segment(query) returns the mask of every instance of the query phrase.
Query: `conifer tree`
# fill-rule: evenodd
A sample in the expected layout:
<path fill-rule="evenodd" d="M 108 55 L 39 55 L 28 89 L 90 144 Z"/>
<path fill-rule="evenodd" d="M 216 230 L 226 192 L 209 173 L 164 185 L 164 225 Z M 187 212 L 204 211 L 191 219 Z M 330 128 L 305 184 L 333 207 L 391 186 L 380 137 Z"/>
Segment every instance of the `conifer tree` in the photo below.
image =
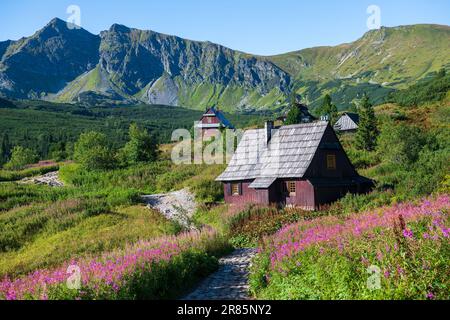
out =
<path fill-rule="evenodd" d="M 375 149 L 377 137 L 379 133 L 377 126 L 376 117 L 374 111 L 373 106 L 370 102 L 368 96 L 365 94 L 362 99 L 361 104 L 359 110 L 360 110 L 359 119 L 360 117 L 359 126 L 356 136 L 356 147 L 361 150 L 372 151 Z"/>
<path fill-rule="evenodd" d="M 332 103 L 332 99 L 330 95 L 326 94 L 324 98 L 323 103 L 319 110 L 320 115 L 323 116 L 327 116 L 329 120 L 332 125 L 337 121 L 338 113 L 337 107 L 336 105 Z"/>

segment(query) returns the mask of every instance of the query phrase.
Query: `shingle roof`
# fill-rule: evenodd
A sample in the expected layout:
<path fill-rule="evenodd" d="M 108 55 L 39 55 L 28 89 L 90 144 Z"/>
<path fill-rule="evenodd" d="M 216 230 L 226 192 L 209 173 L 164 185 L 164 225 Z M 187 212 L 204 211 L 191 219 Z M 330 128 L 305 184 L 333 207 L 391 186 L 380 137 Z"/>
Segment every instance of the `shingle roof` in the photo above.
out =
<path fill-rule="evenodd" d="M 221 111 L 215 111 L 217 117 L 220 121 L 225 127 L 230 129 L 234 129 L 234 127 L 224 115 Z"/>
<path fill-rule="evenodd" d="M 255 182 L 255 186 L 263 185 L 270 182 L 269 178 L 302 178 L 311 163 L 329 122 L 321 121 L 301 124 L 287 126 L 283 126 L 272 131 L 272 138 L 266 145 L 265 129 L 248 130 L 244 134 L 227 168 L 216 180 L 221 181 L 229 181 L 259 179 Z"/>
<path fill-rule="evenodd" d="M 219 120 L 222 125 L 226 128 L 233 129 L 235 129 L 233 125 L 231 123 L 224 115 L 221 111 L 216 109 L 215 107 L 211 107 L 211 108 L 207 110 L 203 116 L 211 117 L 212 116 L 216 116 Z M 201 128 L 202 126 L 200 125 L 197 127 Z"/>
<path fill-rule="evenodd" d="M 353 130 L 357 129 L 358 128 L 359 120 L 359 115 L 355 113 L 344 113 L 338 120 L 334 126 L 335 129 L 340 131 Z"/>
<path fill-rule="evenodd" d="M 278 178 L 274 177 L 258 177 L 260 178 L 256 178 L 249 186 L 251 188 L 257 189 L 262 188 L 267 188 L 271 186 L 275 181 Z"/>

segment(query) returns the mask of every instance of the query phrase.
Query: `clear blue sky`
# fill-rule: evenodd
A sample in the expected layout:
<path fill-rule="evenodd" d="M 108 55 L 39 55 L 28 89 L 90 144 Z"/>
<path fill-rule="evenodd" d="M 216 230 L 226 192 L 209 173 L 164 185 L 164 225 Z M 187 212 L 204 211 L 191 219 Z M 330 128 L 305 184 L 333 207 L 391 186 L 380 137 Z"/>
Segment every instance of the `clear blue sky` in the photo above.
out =
<path fill-rule="evenodd" d="M 0 0 L 0 40 L 15 39 L 32 34 L 54 17 L 67 20 L 66 8 L 73 3 L 81 8 L 81 26 L 94 34 L 109 28 L 114 22 L 137 28 L 147 29 L 195 40 L 207 40 L 246 52 L 265 55 L 281 53 L 319 45 L 334 45 L 355 40 L 368 30 L 366 23 L 368 16 L 366 12 L 368 6 L 374 4 L 381 8 L 381 25 L 388 26 L 422 23 L 450 24 L 450 0 L 348 0 L 337 1 L 329 0 L 145 0 L 4 0 Z"/>

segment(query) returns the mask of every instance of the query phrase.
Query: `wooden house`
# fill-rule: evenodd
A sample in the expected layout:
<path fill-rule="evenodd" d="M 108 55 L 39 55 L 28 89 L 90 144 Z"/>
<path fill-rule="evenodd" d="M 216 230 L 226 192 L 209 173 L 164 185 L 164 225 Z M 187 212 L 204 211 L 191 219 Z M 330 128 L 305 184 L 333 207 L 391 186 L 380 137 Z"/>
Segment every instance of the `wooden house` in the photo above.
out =
<path fill-rule="evenodd" d="M 213 136 L 217 134 L 220 129 L 234 129 L 234 127 L 226 118 L 222 112 L 214 107 L 211 107 L 206 110 L 197 124 L 196 128 L 201 131 L 202 136 L 207 137 Z"/>
<path fill-rule="evenodd" d="M 335 131 L 346 132 L 352 132 L 357 130 L 358 129 L 359 121 L 359 115 L 355 113 L 346 112 L 338 119 L 334 126 Z"/>
<path fill-rule="evenodd" d="M 226 203 L 244 203 L 292 205 L 307 210 L 315 210 L 326 204 L 332 203 L 348 193 L 365 193 L 370 191 L 373 185 L 372 181 L 359 175 L 356 171 L 342 147 L 332 127 L 325 120 L 316 122 L 285 126 L 274 128 L 272 122 L 267 122 L 264 129 L 249 130 L 245 132 L 227 168 L 216 180 L 224 183 L 224 195 Z"/>

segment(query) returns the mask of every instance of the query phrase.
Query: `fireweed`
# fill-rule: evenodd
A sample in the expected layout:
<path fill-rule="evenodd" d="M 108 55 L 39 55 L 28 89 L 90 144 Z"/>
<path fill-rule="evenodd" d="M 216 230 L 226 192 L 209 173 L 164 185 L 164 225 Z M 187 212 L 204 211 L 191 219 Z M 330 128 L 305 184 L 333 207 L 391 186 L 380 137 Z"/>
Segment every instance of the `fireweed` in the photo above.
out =
<path fill-rule="evenodd" d="M 381 208 L 364 213 L 351 215 L 347 218 L 331 217 L 323 217 L 308 221 L 303 221 L 286 226 L 272 236 L 265 238 L 252 271 L 251 283 L 252 291 L 259 297 L 267 298 L 296 299 L 327 298 L 331 299 L 350 298 L 408 298 L 429 299 L 449 297 L 448 280 L 449 270 L 447 266 L 449 257 L 449 221 L 448 212 L 450 201 L 449 195 L 442 195 L 435 198 L 424 199 L 419 204 L 407 203 Z M 371 291 L 366 288 L 367 270 L 371 265 L 380 266 L 383 289 Z"/>
<path fill-rule="evenodd" d="M 197 264 L 189 258 L 185 261 L 179 258 L 187 254 L 198 255 L 203 258 L 200 264 L 212 262 L 204 257 L 207 257 L 206 253 L 214 254 L 224 250 L 226 244 L 211 228 L 206 228 L 201 231 L 193 231 L 175 236 L 169 236 L 136 243 L 125 248 L 107 253 L 95 258 L 87 258 L 76 261 L 68 261 L 58 268 L 38 270 L 24 277 L 16 279 L 5 278 L 0 283 L 0 298 L 9 300 L 22 299 L 104 299 L 121 298 L 126 299 L 139 298 L 139 294 L 133 291 L 145 290 L 147 288 L 135 288 L 141 277 L 144 282 L 152 281 L 152 273 L 163 273 L 173 265 L 190 263 L 187 268 L 193 267 Z M 67 272 L 68 266 L 76 266 L 80 271 L 81 285 L 79 289 L 68 289 L 66 283 L 70 276 Z M 194 272 L 198 270 L 190 270 L 183 275 L 189 277 L 189 271 Z M 158 281 L 153 274 L 154 283 Z M 174 272 L 181 274 L 182 270 Z"/>

